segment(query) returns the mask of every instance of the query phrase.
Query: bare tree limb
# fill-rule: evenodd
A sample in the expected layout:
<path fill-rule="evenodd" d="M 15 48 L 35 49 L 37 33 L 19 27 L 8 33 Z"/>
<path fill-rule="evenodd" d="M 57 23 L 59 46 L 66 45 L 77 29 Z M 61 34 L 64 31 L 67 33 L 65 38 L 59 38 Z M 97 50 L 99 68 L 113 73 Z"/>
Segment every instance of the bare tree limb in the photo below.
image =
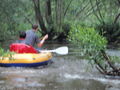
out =
<path fill-rule="evenodd" d="M 94 60 L 95 62 L 102 71 L 102 72 L 107 73 L 107 71 L 98 63 L 96 59 Z"/>
<path fill-rule="evenodd" d="M 85 16 L 83 17 L 84 20 L 87 17 L 98 9 L 96 8 L 98 6 L 94 5 L 93 7 L 90 8 L 90 9 L 88 9 L 88 13 L 87 14 L 85 14 Z M 99 6 L 101 3 L 98 3 Z M 93 11 L 93 7 L 94 7 L 94 11 Z M 80 17 L 80 16 L 79 16 Z M 81 18 L 82 18 L 82 17 Z M 79 18 L 80 19 L 80 18 Z"/>
<path fill-rule="evenodd" d="M 106 51 L 101 50 L 101 52 L 105 59 L 108 63 L 111 68 L 115 71 L 119 71 L 118 70 L 110 61 L 110 58 L 108 56 L 105 52 Z"/>
<path fill-rule="evenodd" d="M 100 11 L 99 5 L 97 5 L 101 2 L 98 0 L 96 0 L 97 9 L 100 17 L 103 23 L 105 23 L 102 15 Z"/>
<path fill-rule="evenodd" d="M 33 24 L 27 16 L 24 16 L 27 21 L 32 25 L 33 25 Z"/>
<path fill-rule="evenodd" d="M 32 0 L 34 4 L 35 13 L 36 15 L 36 19 L 37 19 L 42 30 L 42 34 L 46 34 L 47 33 L 47 29 L 43 20 L 43 19 L 40 9 L 40 4 L 39 0 Z"/>
<path fill-rule="evenodd" d="M 51 13 L 51 0 L 46 0 L 46 20 L 48 24 L 51 24 L 52 20 Z"/>
<path fill-rule="evenodd" d="M 96 66 L 96 67 L 101 74 L 106 74 L 104 70 L 103 72 L 100 67 Z"/>
<path fill-rule="evenodd" d="M 78 17 L 82 12 L 83 11 L 86 9 L 89 4 L 89 2 L 76 14 L 75 18 L 76 17 Z"/>
<path fill-rule="evenodd" d="M 69 7 L 71 4 L 73 0 L 71 0 L 67 6 L 66 10 L 65 8 L 64 16 L 64 18 L 66 14 L 69 8 Z"/>
<path fill-rule="evenodd" d="M 102 23 L 101 19 L 99 17 L 96 13 L 93 6 L 92 0 L 90 0 L 90 1 L 93 11 L 94 14 L 101 23 Z"/>
<path fill-rule="evenodd" d="M 117 0 L 119 4 L 120 6 L 120 0 Z"/>
<path fill-rule="evenodd" d="M 115 24 L 116 24 L 120 16 L 120 12 L 115 18 L 114 23 Z"/>

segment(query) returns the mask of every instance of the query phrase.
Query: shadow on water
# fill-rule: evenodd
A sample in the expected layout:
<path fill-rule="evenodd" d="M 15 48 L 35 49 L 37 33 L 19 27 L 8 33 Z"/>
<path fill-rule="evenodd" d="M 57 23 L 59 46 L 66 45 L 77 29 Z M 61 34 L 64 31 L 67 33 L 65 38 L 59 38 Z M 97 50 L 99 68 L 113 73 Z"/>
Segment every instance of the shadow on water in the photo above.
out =
<path fill-rule="evenodd" d="M 104 78 L 104 76 L 99 73 L 94 67 L 92 67 L 89 65 L 87 60 L 80 59 L 78 55 L 77 57 L 77 53 L 73 53 L 72 51 L 78 48 L 76 48 L 72 45 L 68 45 L 67 43 L 67 45 L 69 48 L 69 54 L 64 56 L 55 54 L 53 54 L 53 59 L 54 63 L 49 65 L 45 67 L 31 68 L 16 68 L 12 67 L 10 68 L 0 67 L 0 89 L 3 90 L 119 90 L 120 88 L 120 82 L 119 80 L 109 79 Z M 61 46 L 65 46 L 65 44 L 48 44 L 43 47 L 46 49 L 54 49 Z"/>

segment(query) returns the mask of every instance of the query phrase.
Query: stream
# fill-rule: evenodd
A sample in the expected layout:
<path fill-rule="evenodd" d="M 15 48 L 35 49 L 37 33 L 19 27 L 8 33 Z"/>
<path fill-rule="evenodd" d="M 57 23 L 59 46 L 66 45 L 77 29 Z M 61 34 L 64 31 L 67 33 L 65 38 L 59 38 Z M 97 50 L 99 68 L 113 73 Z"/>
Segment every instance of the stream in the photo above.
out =
<path fill-rule="evenodd" d="M 31 68 L 9 67 L 11 68 L 1 67 L 0 68 L 0 90 L 120 90 L 120 80 L 118 79 L 105 78 L 102 74 L 101 75 L 93 65 L 93 67 L 89 64 L 88 60 L 80 59 L 79 55 L 77 53 L 79 52 L 72 52 L 74 49 L 77 49 L 77 46 L 76 48 L 72 45 L 68 44 L 48 44 L 43 46 L 46 49 L 53 49 L 57 48 L 61 46 L 65 46 L 67 45 L 69 48 L 69 54 L 67 55 L 60 55 L 53 53 L 53 57 L 52 59 L 53 63 L 49 65 L 43 67 Z M 120 51 L 114 50 L 110 49 L 112 50 L 107 50 L 108 53 L 112 55 L 114 54 L 115 55 L 120 56 Z"/>

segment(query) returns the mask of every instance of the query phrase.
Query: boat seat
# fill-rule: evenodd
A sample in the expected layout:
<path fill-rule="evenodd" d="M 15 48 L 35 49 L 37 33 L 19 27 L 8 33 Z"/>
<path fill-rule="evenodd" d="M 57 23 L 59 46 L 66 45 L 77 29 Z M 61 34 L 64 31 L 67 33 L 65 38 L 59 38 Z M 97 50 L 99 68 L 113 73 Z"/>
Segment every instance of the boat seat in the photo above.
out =
<path fill-rule="evenodd" d="M 11 44 L 9 49 L 10 49 L 11 52 L 22 53 L 38 53 L 36 49 L 31 46 L 21 43 L 15 43 Z"/>

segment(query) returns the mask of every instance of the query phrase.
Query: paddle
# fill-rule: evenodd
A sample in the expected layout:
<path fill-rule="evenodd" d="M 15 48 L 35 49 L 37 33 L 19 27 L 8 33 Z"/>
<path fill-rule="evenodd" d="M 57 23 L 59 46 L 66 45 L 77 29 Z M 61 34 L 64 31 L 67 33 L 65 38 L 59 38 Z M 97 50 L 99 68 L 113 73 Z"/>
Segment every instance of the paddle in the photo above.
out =
<path fill-rule="evenodd" d="M 58 54 L 64 55 L 68 54 L 68 47 L 67 46 L 63 46 L 56 49 L 52 50 L 43 50 L 39 52 L 54 52 Z"/>

